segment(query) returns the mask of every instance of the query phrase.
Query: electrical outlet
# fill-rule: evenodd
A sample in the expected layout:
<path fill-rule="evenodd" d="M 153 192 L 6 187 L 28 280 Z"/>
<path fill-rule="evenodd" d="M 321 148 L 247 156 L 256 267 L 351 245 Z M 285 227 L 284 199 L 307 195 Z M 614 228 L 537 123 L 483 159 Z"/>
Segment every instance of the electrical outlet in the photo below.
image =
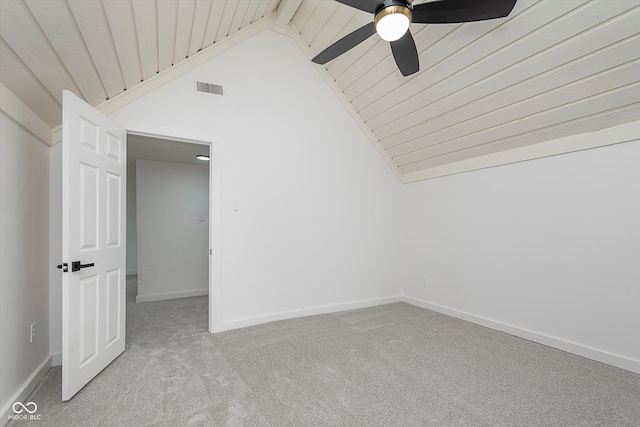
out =
<path fill-rule="evenodd" d="M 30 329 L 30 343 L 34 343 L 36 340 L 36 328 L 37 322 L 35 322 L 31 324 Z"/>
<path fill-rule="evenodd" d="M 424 286 L 428 286 L 428 279 L 426 275 L 425 274 L 422 278 L 422 282 L 421 285 Z"/>

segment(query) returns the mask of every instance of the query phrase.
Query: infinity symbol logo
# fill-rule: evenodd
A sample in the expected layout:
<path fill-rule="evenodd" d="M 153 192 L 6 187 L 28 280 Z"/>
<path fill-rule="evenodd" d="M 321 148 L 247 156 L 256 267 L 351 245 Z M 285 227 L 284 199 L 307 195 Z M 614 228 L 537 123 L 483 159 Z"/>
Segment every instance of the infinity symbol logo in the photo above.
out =
<path fill-rule="evenodd" d="M 13 408 L 14 413 L 19 414 L 23 412 L 23 411 L 27 411 L 30 414 L 34 414 L 37 410 L 37 405 L 33 402 L 28 402 L 26 405 L 20 402 L 15 402 L 13 405 L 12 410 Z M 33 409 L 31 410 L 30 408 L 32 405 Z"/>

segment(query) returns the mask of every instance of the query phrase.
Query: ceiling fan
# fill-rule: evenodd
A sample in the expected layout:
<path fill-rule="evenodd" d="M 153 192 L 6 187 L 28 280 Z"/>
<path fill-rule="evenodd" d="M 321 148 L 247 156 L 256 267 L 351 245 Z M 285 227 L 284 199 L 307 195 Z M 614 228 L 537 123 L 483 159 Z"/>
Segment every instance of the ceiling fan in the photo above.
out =
<path fill-rule="evenodd" d="M 410 23 L 435 24 L 450 23 L 459 23 L 494 19 L 508 16 L 518 0 L 438 0 L 413 6 L 413 0 L 335 0 L 348 6 L 374 14 L 374 21 L 350 33 L 325 49 L 312 59 L 314 63 L 323 64 L 337 57 L 366 40 L 377 32 L 382 39 L 390 42 L 392 52 L 397 65 L 403 76 L 409 76 L 419 71 L 419 58 L 413 37 L 408 30 Z"/>

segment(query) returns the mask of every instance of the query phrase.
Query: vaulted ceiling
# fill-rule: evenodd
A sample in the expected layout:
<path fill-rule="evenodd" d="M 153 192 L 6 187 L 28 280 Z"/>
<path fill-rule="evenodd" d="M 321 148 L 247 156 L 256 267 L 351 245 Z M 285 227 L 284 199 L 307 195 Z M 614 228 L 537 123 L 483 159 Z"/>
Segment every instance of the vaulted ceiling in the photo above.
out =
<path fill-rule="evenodd" d="M 316 66 L 384 157 L 404 181 L 429 177 L 429 171 L 459 162 L 638 120 L 640 113 L 640 4 L 635 0 L 519 0 L 508 18 L 464 24 L 410 25 L 420 58 L 420 72 L 403 78 L 396 66 L 388 43 L 374 36 L 324 66 Z M 8 90 L 51 129 L 60 128 L 62 89 L 69 89 L 99 109 L 132 89 L 137 89 L 225 43 L 227 39 L 258 26 L 275 29 L 294 38 L 310 58 L 340 38 L 372 20 L 372 15 L 329 0 L 0 0 L 0 79 L 5 97 Z"/>

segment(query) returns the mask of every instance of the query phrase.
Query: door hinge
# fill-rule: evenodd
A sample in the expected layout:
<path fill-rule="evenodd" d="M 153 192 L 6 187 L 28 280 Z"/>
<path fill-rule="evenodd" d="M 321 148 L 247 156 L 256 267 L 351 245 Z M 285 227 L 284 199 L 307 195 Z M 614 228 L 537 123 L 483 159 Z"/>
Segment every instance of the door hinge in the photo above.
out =
<path fill-rule="evenodd" d="M 67 263 L 64 263 L 62 264 L 57 265 L 58 270 L 59 269 L 62 269 L 63 272 L 68 272 L 68 265 Z"/>

